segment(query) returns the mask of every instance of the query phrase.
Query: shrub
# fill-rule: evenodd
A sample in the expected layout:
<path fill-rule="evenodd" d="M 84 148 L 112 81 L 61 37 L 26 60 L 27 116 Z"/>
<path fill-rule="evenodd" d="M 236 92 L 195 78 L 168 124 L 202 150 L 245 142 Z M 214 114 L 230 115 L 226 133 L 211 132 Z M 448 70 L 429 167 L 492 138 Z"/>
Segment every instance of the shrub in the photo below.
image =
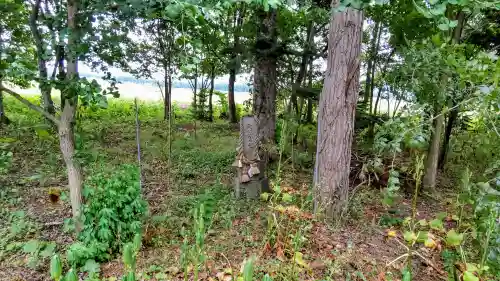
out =
<path fill-rule="evenodd" d="M 68 257 L 70 262 L 78 264 L 82 263 L 89 259 L 101 261 L 107 260 L 120 250 L 121 245 L 133 241 L 134 236 L 141 232 L 142 224 L 142 220 L 147 208 L 146 203 L 142 198 L 139 183 L 139 171 L 135 166 L 125 165 L 120 169 L 112 174 L 101 172 L 89 178 L 85 185 L 84 192 L 86 203 L 83 209 L 83 228 L 78 238 L 81 241 L 72 245 L 69 250 Z"/>

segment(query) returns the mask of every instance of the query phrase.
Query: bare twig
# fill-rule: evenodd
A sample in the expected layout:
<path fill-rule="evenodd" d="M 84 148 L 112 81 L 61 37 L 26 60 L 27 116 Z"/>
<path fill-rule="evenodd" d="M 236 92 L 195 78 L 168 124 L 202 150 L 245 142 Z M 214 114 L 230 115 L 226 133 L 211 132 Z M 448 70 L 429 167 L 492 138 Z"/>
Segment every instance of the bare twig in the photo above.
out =
<path fill-rule="evenodd" d="M 0 90 L 4 91 L 12 96 L 27 106 L 31 109 L 38 112 L 58 126 L 60 125 L 60 120 L 55 116 L 49 113 L 43 109 L 43 108 L 32 103 L 28 100 L 23 97 L 19 94 L 14 91 L 4 87 L 4 86 L 0 84 Z"/>
<path fill-rule="evenodd" d="M 439 273 L 441 278 L 445 276 L 446 274 L 447 273 L 438 268 L 429 260 L 421 255 L 418 251 L 414 251 L 414 255 L 415 255 L 422 259 L 425 264 L 431 267 Z M 447 280 L 445 277 L 444 280 Z"/>

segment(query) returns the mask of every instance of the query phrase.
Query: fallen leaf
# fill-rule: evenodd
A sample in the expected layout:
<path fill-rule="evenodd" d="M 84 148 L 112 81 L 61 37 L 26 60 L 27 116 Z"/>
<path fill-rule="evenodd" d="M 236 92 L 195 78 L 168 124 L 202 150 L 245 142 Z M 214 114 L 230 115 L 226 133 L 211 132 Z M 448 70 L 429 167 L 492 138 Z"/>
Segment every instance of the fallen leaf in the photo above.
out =
<path fill-rule="evenodd" d="M 286 260 L 284 252 L 282 248 L 281 247 L 277 247 L 277 257 L 280 261 L 284 262 Z"/>
<path fill-rule="evenodd" d="M 387 232 L 387 236 L 390 237 L 396 237 L 397 235 L 396 231 L 392 230 L 391 230 Z"/>
<path fill-rule="evenodd" d="M 377 279 L 377 281 L 386 281 L 385 274 L 385 272 L 383 271 L 379 273 Z"/>

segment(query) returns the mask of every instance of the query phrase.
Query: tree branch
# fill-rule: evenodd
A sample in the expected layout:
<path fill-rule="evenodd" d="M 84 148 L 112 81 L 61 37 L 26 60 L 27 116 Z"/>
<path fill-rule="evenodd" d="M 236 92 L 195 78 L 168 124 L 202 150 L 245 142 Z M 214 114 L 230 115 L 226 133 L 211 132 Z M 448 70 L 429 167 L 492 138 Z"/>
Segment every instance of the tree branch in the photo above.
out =
<path fill-rule="evenodd" d="M 58 126 L 60 125 L 60 120 L 55 116 L 45 111 L 43 108 L 32 103 L 28 100 L 24 98 L 19 94 L 7 88 L 0 84 L 0 90 L 4 91 L 9 94 L 11 95 L 22 103 L 29 107 L 31 109 L 38 112 Z"/>

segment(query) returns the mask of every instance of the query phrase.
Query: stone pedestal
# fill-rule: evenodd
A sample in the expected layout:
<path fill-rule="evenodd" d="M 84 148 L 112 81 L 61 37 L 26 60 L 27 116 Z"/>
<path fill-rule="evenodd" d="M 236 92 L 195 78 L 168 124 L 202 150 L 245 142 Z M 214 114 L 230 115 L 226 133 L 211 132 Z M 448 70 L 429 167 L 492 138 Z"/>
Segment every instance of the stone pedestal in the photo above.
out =
<path fill-rule="evenodd" d="M 255 199 L 259 198 L 262 192 L 269 192 L 269 184 L 268 180 L 265 176 L 265 163 L 259 159 L 259 152 L 260 138 L 258 134 L 258 120 L 253 116 L 245 116 L 240 121 L 240 135 L 236 159 L 232 166 L 236 168 L 236 175 L 234 179 L 234 193 L 236 198 L 244 198 Z"/>

